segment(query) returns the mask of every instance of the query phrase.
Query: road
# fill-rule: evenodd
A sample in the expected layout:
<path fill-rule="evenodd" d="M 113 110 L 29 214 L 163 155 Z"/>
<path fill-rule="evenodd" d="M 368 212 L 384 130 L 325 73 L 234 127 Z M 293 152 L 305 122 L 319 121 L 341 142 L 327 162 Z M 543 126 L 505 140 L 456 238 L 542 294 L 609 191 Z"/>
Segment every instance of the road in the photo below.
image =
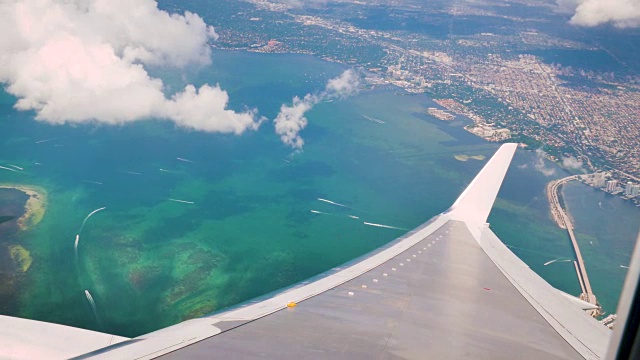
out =
<path fill-rule="evenodd" d="M 550 182 L 547 186 L 547 196 L 550 203 L 552 215 L 559 227 L 567 229 L 567 230 L 573 246 L 577 261 L 578 278 L 583 292 L 580 297 L 583 300 L 595 305 L 597 301 L 596 297 L 593 293 L 587 273 L 584 261 L 582 256 L 573 230 L 573 226 L 569 217 L 562 207 L 560 202 L 559 187 L 564 184 L 579 178 L 579 175 L 574 175 Z"/>

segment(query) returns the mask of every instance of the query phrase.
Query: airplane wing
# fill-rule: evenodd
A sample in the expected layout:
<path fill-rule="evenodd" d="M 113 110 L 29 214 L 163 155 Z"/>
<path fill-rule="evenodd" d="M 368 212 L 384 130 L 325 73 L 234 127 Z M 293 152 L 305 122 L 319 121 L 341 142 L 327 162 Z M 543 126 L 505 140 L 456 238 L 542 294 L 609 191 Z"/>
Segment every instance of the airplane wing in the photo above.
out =
<path fill-rule="evenodd" d="M 495 154 L 450 209 L 392 242 L 358 259 L 294 286 L 213 315 L 191 320 L 77 357 L 102 359 L 271 358 L 289 359 L 312 358 L 368 359 L 372 358 L 443 359 L 472 358 L 485 359 L 601 359 L 605 354 L 610 331 L 583 311 L 584 304 L 573 300 L 547 283 L 511 252 L 488 227 L 487 218 L 516 148 L 516 144 L 505 144 Z"/>
<path fill-rule="evenodd" d="M 81 355 L 87 352 L 124 341 L 129 339 L 123 337 L 86 330 L 62 325 L 43 322 L 0 315 L 0 359 L 63 359 Z"/>

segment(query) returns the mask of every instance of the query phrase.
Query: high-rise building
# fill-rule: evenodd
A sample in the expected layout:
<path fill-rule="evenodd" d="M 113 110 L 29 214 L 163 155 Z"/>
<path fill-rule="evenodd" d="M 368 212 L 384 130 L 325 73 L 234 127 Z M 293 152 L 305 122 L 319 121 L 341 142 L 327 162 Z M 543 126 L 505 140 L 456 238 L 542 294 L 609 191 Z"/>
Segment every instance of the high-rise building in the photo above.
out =
<path fill-rule="evenodd" d="M 640 184 L 636 184 L 632 186 L 630 197 L 631 195 L 632 197 L 640 195 Z"/>
<path fill-rule="evenodd" d="M 633 184 L 630 180 L 628 183 L 627 181 L 627 185 L 624 189 L 624 194 L 628 196 L 631 195 L 631 189 L 633 188 Z"/>
<path fill-rule="evenodd" d="M 616 180 L 610 180 L 606 182 L 606 191 L 611 192 L 612 192 L 616 189 L 618 181 Z"/>

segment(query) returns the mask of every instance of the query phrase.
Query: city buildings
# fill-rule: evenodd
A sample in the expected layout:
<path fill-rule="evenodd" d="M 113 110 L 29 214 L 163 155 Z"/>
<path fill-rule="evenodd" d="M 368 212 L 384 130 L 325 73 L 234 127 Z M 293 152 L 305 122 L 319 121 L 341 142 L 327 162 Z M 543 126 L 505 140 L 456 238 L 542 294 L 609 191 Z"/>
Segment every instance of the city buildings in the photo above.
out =
<path fill-rule="evenodd" d="M 598 172 L 600 173 L 596 173 L 593 178 L 593 186 L 598 187 L 604 187 L 605 185 L 606 180 L 605 173 L 603 172 Z"/>
<path fill-rule="evenodd" d="M 627 182 L 624 192 L 624 195 L 629 196 L 631 195 L 632 189 L 634 184 L 631 182 Z"/>

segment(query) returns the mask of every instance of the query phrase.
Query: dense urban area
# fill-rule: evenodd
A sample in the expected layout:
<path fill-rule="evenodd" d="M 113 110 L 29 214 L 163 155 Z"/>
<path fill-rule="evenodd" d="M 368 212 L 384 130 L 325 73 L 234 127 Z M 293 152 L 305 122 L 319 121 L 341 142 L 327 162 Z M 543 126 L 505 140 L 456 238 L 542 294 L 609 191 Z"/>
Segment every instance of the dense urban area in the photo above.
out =
<path fill-rule="evenodd" d="M 490 141 L 516 141 L 558 163 L 572 172 L 597 173 L 598 180 L 587 183 L 631 199 L 637 196 L 634 185 L 640 183 L 640 126 L 638 106 L 640 102 L 640 77 L 637 71 L 637 60 L 624 56 L 623 44 L 604 44 L 583 30 L 567 24 L 567 18 L 555 13 L 556 1 L 510 1 L 508 6 L 500 3 L 476 5 L 466 2 L 435 1 L 425 5 L 418 1 L 407 1 L 391 5 L 381 1 L 362 2 L 355 0 L 336 1 L 315 7 L 313 2 L 302 6 L 300 2 L 268 0 L 249 0 L 202 11 L 206 19 L 217 26 L 219 39 L 210 45 L 218 48 L 278 53 L 302 53 L 349 65 L 361 70 L 369 86 L 394 85 L 412 93 L 426 93 L 442 107 L 424 110 L 444 122 L 460 116 L 473 120 L 467 130 Z"/>

